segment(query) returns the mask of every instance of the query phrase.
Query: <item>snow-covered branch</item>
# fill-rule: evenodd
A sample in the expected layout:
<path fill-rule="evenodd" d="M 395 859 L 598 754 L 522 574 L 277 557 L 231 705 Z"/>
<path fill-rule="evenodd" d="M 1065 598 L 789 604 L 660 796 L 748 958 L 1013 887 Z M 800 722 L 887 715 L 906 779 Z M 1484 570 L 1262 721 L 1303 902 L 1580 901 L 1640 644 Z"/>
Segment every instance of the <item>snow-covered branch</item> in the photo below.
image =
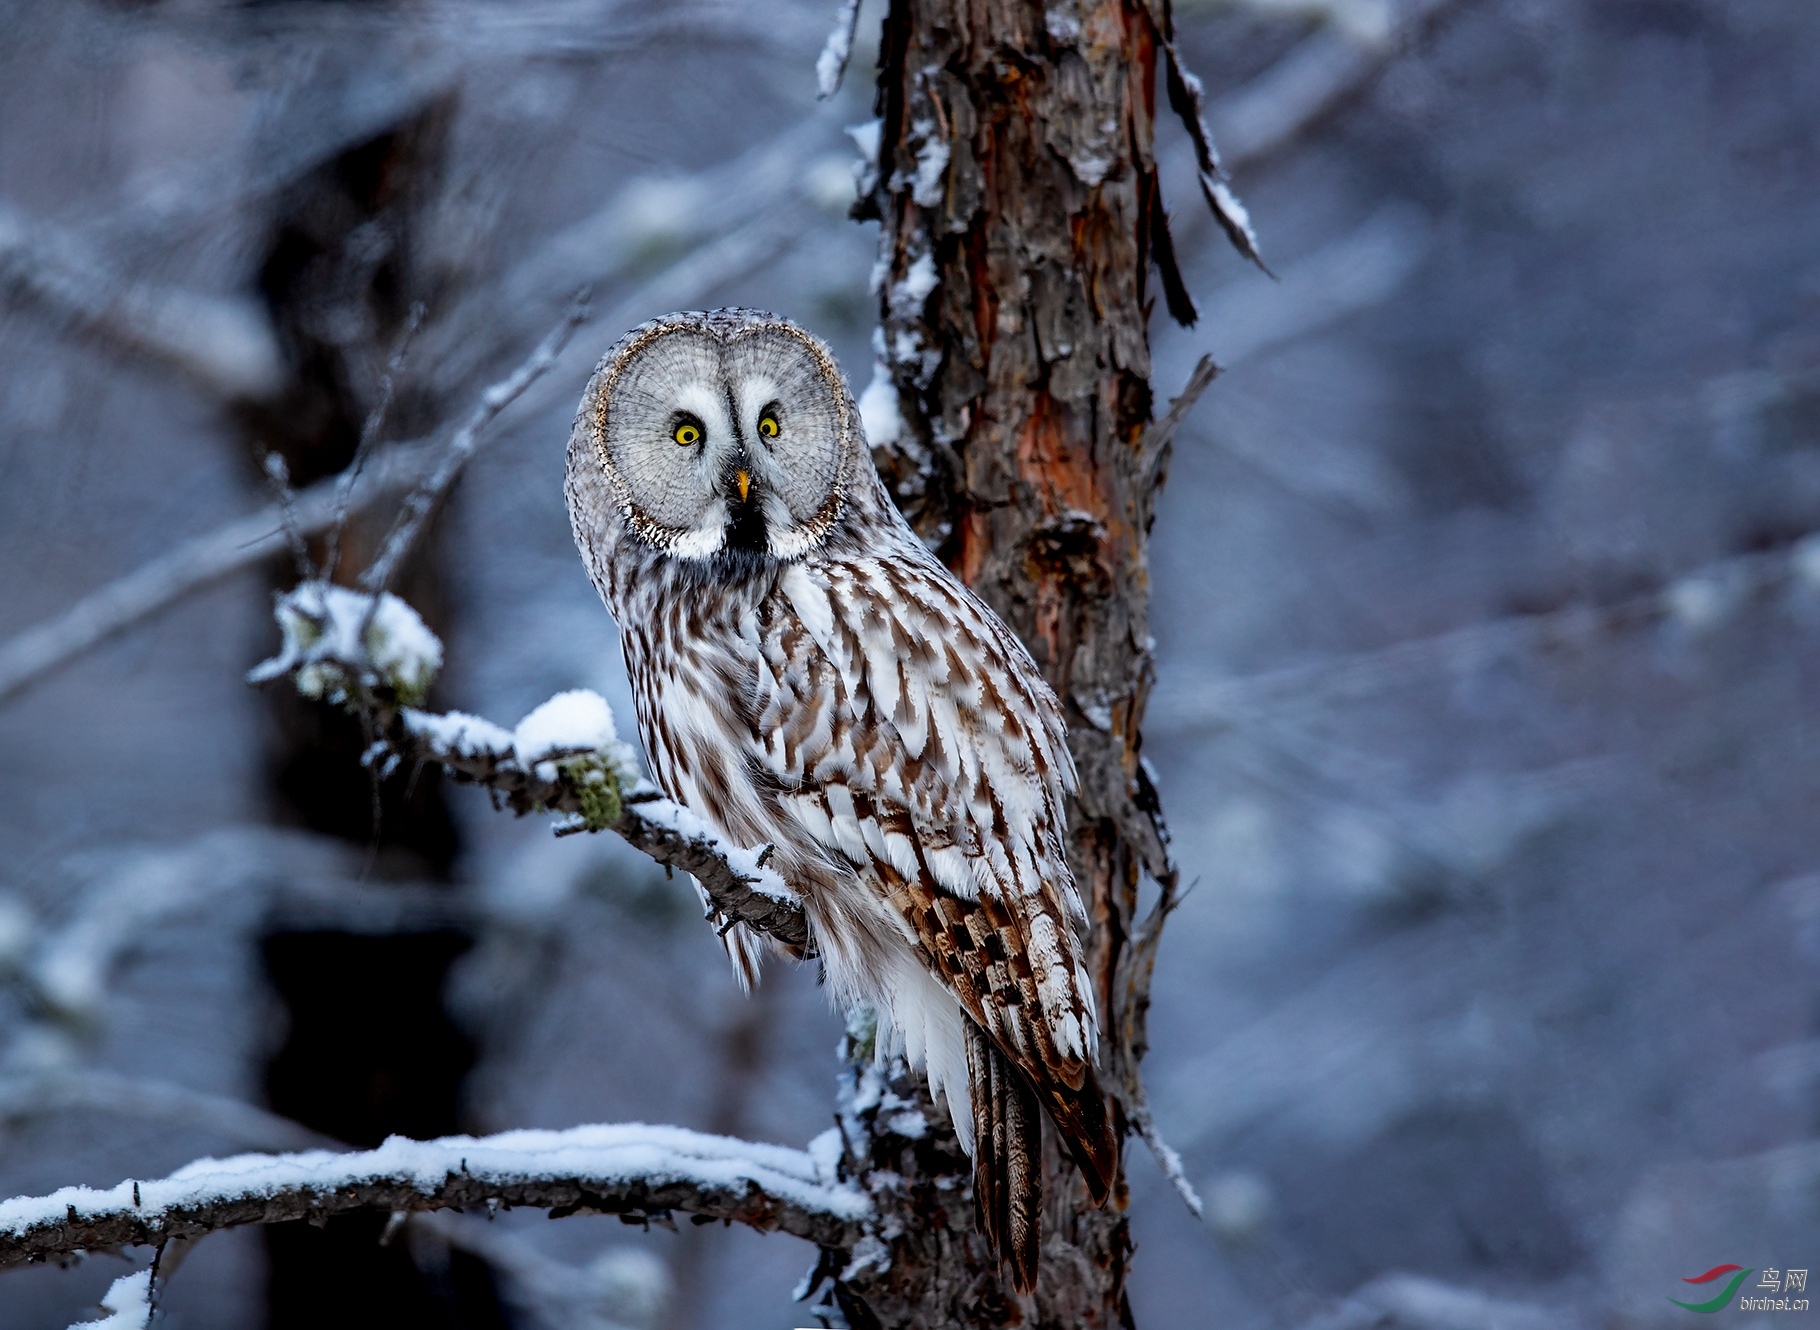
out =
<path fill-rule="evenodd" d="M 590 747 L 586 727 L 604 721 L 599 733 L 612 735 L 612 720 L 603 699 L 582 690 L 557 696 L 529 715 L 513 732 L 459 712 L 440 715 L 411 711 L 401 715 L 402 733 L 391 740 L 393 751 L 408 760 L 438 763 L 459 781 L 484 785 L 517 814 L 550 811 L 569 814 L 558 834 L 609 829 L 665 867 L 694 876 L 723 923 L 737 922 L 799 950 L 808 945 L 807 926 L 797 897 L 765 862 L 767 853 L 725 843 L 688 810 L 664 798 L 634 774 L 626 746 L 609 739 L 625 757 L 600 761 L 604 747 Z M 559 729 L 527 745 L 527 732 L 557 722 L 574 726 L 565 738 Z"/>
<path fill-rule="evenodd" d="M 312 581 L 281 598 L 276 613 L 283 635 L 283 650 L 249 675 L 256 684 L 287 678 L 307 697 L 345 706 L 366 718 L 374 745 L 366 757 L 383 775 L 406 765 L 439 765 L 459 781 L 486 786 L 498 803 L 521 815 L 542 812 L 564 814 L 558 834 L 611 830 L 662 865 L 694 876 L 723 925 L 740 923 L 800 951 L 809 941 L 799 899 L 766 863 L 767 850 L 723 843 L 691 812 L 661 797 L 640 775 L 605 700 L 585 689 L 558 694 L 531 712 L 511 730 L 471 714 L 421 712 L 408 704 L 422 698 L 442 661 L 441 644 L 407 605 L 389 594 L 374 597 Z"/>
<path fill-rule="evenodd" d="M 665 1222 L 676 1212 L 790 1233 L 833 1249 L 853 1246 L 862 1236 L 873 1207 L 866 1194 L 834 1177 L 828 1163 L 805 1151 L 697 1133 L 674 1127 L 625 1124 L 584 1126 L 562 1131 L 519 1130 L 485 1138 L 454 1137 L 421 1143 L 395 1137 L 371 1152 L 250 1155 L 197 1161 L 160 1180 L 127 1180 L 110 1189 L 66 1188 L 45 1196 L 0 1201 L 0 1267 L 82 1251 L 157 1244 L 232 1227 L 307 1219 L 321 1224 L 333 1215 L 356 1211 L 406 1212 L 522 1205 L 549 1210 L 554 1217 L 580 1213 L 618 1214 L 630 1222 Z"/>
<path fill-rule="evenodd" d="M 822 51 L 816 60 L 816 69 L 819 98 L 825 100 L 833 96 L 839 89 L 851 56 L 861 0 L 843 0 Z"/>

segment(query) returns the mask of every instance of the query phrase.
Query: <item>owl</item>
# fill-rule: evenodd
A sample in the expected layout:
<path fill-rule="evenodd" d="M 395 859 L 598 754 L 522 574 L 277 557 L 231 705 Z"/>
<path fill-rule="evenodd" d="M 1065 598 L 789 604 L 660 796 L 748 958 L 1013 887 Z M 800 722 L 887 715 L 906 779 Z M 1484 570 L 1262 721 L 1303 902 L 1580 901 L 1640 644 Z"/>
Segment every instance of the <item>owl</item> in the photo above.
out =
<path fill-rule="evenodd" d="M 585 392 L 569 444 L 566 492 L 576 542 L 593 582 L 619 626 L 644 749 L 657 785 L 736 846 L 774 848 L 769 861 L 799 893 L 832 996 L 847 1010 L 866 1003 L 877 1013 L 880 1056 L 901 1051 L 947 1107 L 959 1142 L 973 1160 L 977 1227 L 1023 1291 L 1033 1287 L 1039 1247 L 1042 1108 L 1097 1203 L 1104 1204 L 1117 1170 L 1118 1142 L 1094 1069 L 1099 1034 L 1094 992 L 1081 958 L 1088 921 L 1065 855 L 1065 800 L 1076 781 L 1059 704 L 1023 645 L 920 541 L 893 505 L 873 466 L 856 404 L 830 349 L 796 324 L 759 311 L 728 309 L 670 315 L 634 329 L 605 355 Z M 738 924 L 722 934 L 743 982 L 753 982 L 763 942 Z"/>

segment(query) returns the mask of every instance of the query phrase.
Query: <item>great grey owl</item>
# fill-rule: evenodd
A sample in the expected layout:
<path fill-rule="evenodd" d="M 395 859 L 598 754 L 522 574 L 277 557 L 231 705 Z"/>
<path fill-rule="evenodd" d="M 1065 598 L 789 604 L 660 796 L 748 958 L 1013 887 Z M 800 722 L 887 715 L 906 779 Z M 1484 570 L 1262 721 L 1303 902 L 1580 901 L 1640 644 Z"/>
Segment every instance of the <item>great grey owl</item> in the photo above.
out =
<path fill-rule="evenodd" d="M 1095 1074 L 1098 1028 L 1093 989 L 1081 959 L 1086 917 L 1065 855 L 1065 801 L 1075 779 L 1059 705 L 1022 643 L 918 539 L 891 502 L 873 466 L 852 394 L 828 347 L 796 324 L 761 312 L 726 309 L 670 315 L 634 329 L 603 358 L 584 395 L 569 446 L 566 490 L 574 535 L 589 573 L 619 627 L 644 749 L 659 787 L 740 847 L 775 846 L 771 862 L 801 896 L 833 996 L 846 1008 L 868 1003 L 878 1012 L 880 1052 L 901 1049 L 948 1105 L 958 1139 L 974 1161 L 977 1227 L 1026 1291 L 1033 1285 L 1039 1245 L 1041 1103 L 1098 1204 L 1107 1199 L 1119 1148 Z M 738 925 L 723 935 L 744 982 L 755 979 L 760 941 Z"/>

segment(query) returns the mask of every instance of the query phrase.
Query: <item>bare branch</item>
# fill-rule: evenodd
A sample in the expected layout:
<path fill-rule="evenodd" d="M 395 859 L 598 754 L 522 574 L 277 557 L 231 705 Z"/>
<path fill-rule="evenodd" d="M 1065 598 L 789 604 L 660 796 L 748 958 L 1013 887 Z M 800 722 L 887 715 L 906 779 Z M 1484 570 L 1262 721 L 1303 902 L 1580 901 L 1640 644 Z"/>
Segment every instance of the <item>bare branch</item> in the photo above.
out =
<path fill-rule="evenodd" d="M 485 390 L 465 421 L 450 438 L 435 469 L 414 490 L 400 512 L 382 550 L 362 575 L 361 584 L 373 592 L 387 589 L 400 564 L 479 446 L 484 429 L 533 383 L 551 369 L 574 332 L 589 315 L 585 293 L 576 297 L 566 315 L 514 372 Z"/>
<path fill-rule="evenodd" d="M 306 539 L 298 524 L 295 509 L 296 493 L 291 484 L 288 465 L 280 452 L 272 451 L 265 454 L 263 467 L 279 513 L 281 528 L 289 548 L 297 575 L 301 580 L 313 580 L 316 576 L 316 570 L 309 552 Z"/>
<path fill-rule="evenodd" d="M 1820 588 L 1820 534 L 1814 534 L 1785 549 L 1736 556 L 1692 568 L 1661 589 L 1603 604 L 1577 604 L 1547 612 L 1509 616 L 1383 647 L 1239 677 L 1217 677 L 1199 672 L 1171 676 L 1153 696 L 1149 716 L 1166 732 L 1247 723 L 1280 709 L 1287 700 L 1321 706 L 1343 698 L 1371 695 L 1433 669 L 1460 671 L 1485 668 L 1508 655 L 1545 646 L 1553 649 L 1602 640 L 1615 631 L 1679 620 L 1694 635 L 1709 630 L 1747 598 L 1793 581 Z"/>
<path fill-rule="evenodd" d="M 739 154 L 694 173 L 644 176 L 627 181 L 600 210 L 557 233 L 495 282 L 477 288 L 428 330 L 424 361 L 438 393 L 454 394 L 522 334 L 530 318 L 540 318 L 552 299 L 584 286 L 603 292 L 661 253 L 676 257 L 619 299 L 601 322 L 612 331 L 641 323 L 656 310 L 686 308 L 707 299 L 714 288 L 768 260 L 808 231 L 816 209 L 828 207 L 826 170 L 834 127 L 825 111 Z M 592 368 L 592 356 L 585 368 L 564 363 L 550 379 L 571 397 L 580 387 L 569 383 L 571 367 L 583 374 Z M 745 206 L 734 211 L 717 205 L 721 200 L 736 194 Z M 539 392 L 537 410 L 548 404 L 548 394 Z"/>
<path fill-rule="evenodd" d="M 238 1100 L 164 1081 L 96 1069 L 70 1069 L 0 1078 L 0 1122 L 14 1122 L 84 1111 L 176 1124 L 213 1134 L 241 1148 L 272 1150 L 339 1148 L 339 1143 L 284 1117 Z"/>
<path fill-rule="evenodd" d="M 268 320 L 250 300 L 163 287 L 125 276 L 63 228 L 54 230 L 31 222 L 9 209 L 0 208 L 0 294 L 36 306 L 56 323 L 81 329 L 125 350 L 177 369 L 215 398 L 242 399 L 265 397 L 280 385 L 283 371 L 278 345 Z"/>
<path fill-rule="evenodd" d="M 334 1215 L 359 1211 L 412 1212 L 501 1205 L 546 1208 L 556 1217 L 580 1213 L 618 1214 L 629 1222 L 664 1222 L 673 1211 L 745 1224 L 763 1231 L 784 1231 L 828 1247 L 850 1246 L 862 1236 L 873 1207 L 863 1191 L 823 1176 L 808 1152 L 666 1127 L 632 1124 L 577 1127 L 566 1131 L 515 1131 L 488 1138 L 452 1137 L 423 1143 L 395 1137 L 374 1151 L 344 1154 L 323 1151 L 196 1161 L 161 1181 L 125 1181 L 106 1191 L 73 1186 L 44 1197 L 0 1201 L 0 1267 L 87 1251 L 159 1243 L 232 1227 L 307 1219 L 321 1224 Z"/>
<path fill-rule="evenodd" d="M 1138 473 L 1147 477 L 1154 476 L 1183 421 L 1205 390 L 1222 371 L 1209 355 L 1202 355 L 1179 395 L 1172 400 L 1166 413 L 1147 428 L 1140 445 Z"/>
<path fill-rule="evenodd" d="M 280 507 L 273 505 L 187 543 L 93 593 L 61 615 L 0 644 L 0 701 L 135 623 L 157 613 L 191 593 L 284 550 L 286 543 Z M 706 297 L 717 287 L 771 259 L 802 235 L 803 212 L 787 205 L 759 215 L 640 285 L 616 306 L 606 322 L 610 328 L 637 323 L 655 309 L 681 308 Z M 445 454 L 437 445 L 422 441 L 379 448 L 348 492 L 348 512 L 362 511 L 383 498 L 420 483 Z M 561 395 L 575 392 L 599 348 L 581 346 L 554 358 L 549 392 L 532 391 L 524 409 L 536 412 L 553 407 Z M 339 480 L 329 479 L 297 494 L 294 509 L 298 531 L 310 536 L 333 528 Z"/>
<path fill-rule="evenodd" d="M 1325 27 L 1305 38 L 1266 72 L 1208 108 L 1213 134 L 1222 148 L 1226 170 L 1235 172 L 1268 159 L 1293 144 L 1303 134 L 1365 86 L 1459 0 L 1409 0 L 1400 9 L 1395 29 L 1381 42 L 1363 42 L 1334 27 Z"/>
<path fill-rule="evenodd" d="M 164 609 L 197 590 L 283 551 L 287 547 L 280 507 L 275 504 L 187 542 L 83 598 L 63 614 L 0 644 L 0 701 L 10 697 L 37 678 L 66 663 L 133 624 Z M 425 443 L 397 444 L 378 451 L 347 499 L 350 510 L 359 511 L 418 482 L 434 463 L 437 450 Z M 334 518 L 337 482 L 329 479 L 297 494 L 294 505 L 297 528 L 307 535 L 328 529 Z"/>
<path fill-rule="evenodd" d="M 709 301 L 717 289 L 777 258 L 804 237 L 810 206 L 799 199 L 785 199 L 773 208 L 758 206 L 745 221 L 650 278 L 619 300 L 599 322 L 614 335 L 653 316 L 653 312 L 689 308 Z M 536 413 L 567 404 L 570 411 L 603 348 L 592 342 L 576 342 L 542 384 L 526 392 L 522 413 Z"/>
<path fill-rule="evenodd" d="M 397 383 L 410 343 L 421 325 L 426 311 L 423 302 L 413 302 L 398 334 L 391 354 L 380 377 L 376 399 L 366 415 L 353 459 L 337 478 L 336 502 L 327 540 L 327 551 L 322 580 L 333 583 L 338 566 L 342 541 L 348 517 L 349 498 L 375 447 L 394 398 Z"/>

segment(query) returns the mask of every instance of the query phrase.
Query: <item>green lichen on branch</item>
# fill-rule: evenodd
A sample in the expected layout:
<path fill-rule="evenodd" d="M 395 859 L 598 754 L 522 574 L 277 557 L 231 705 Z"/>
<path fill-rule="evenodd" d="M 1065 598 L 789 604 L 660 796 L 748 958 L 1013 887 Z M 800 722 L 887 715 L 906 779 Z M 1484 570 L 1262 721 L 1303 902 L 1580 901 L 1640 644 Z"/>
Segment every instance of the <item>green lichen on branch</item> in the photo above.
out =
<path fill-rule="evenodd" d="M 575 812 L 583 827 L 590 832 L 606 831 L 617 825 L 623 810 L 621 777 L 617 762 L 605 754 L 591 752 L 558 763 L 559 772 L 572 789 L 577 806 Z"/>

